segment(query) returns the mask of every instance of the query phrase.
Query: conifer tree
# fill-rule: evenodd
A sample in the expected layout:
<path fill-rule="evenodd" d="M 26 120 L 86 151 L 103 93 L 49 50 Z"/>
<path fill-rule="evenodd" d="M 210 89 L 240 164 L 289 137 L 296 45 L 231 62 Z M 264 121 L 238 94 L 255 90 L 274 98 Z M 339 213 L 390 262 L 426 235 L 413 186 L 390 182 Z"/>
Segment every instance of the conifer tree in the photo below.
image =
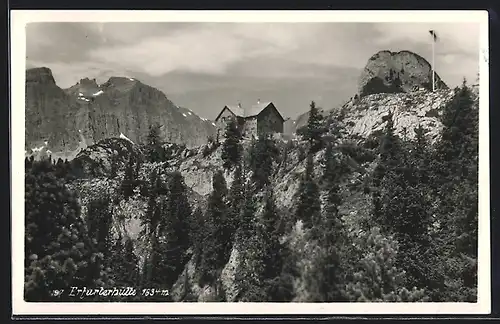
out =
<path fill-rule="evenodd" d="M 114 281 L 117 287 L 135 286 L 139 284 L 139 274 L 140 276 L 138 259 L 134 252 L 134 244 L 132 239 L 128 237 L 124 240 L 120 234 L 113 247 L 113 253 L 111 256 Z"/>
<path fill-rule="evenodd" d="M 187 197 L 187 188 L 185 184 L 183 176 L 179 171 L 171 173 L 168 185 L 168 207 L 167 214 L 174 224 L 173 230 L 178 238 L 179 243 L 182 249 L 187 249 L 190 243 L 189 236 L 189 226 L 190 228 L 189 220 L 191 219 L 192 211 L 190 204 Z"/>
<path fill-rule="evenodd" d="M 203 248 L 203 242 L 205 227 L 205 222 L 203 213 L 200 208 L 201 207 L 197 207 L 192 214 L 191 218 L 190 233 L 191 240 L 193 248 L 193 252 L 195 259 L 195 264 L 198 266 L 200 262 Z"/>
<path fill-rule="evenodd" d="M 26 157 L 25 158 L 25 170 L 27 170 L 31 169 L 31 168 L 33 164 L 32 156 L 28 157 L 30 158 Z"/>
<path fill-rule="evenodd" d="M 358 270 L 354 273 L 352 281 L 347 284 L 346 289 L 347 296 L 350 301 L 365 302 L 404 302 L 427 301 L 428 297 L 423 290 L 414 288 L 409 290 L 406 287 L 405 273 L 396 267 L 396 257 L 398 253 L 398 247 L 396 243 L 389 238 L 383 236 L 378 228 L 374 226 L 369 233 L 365 233 L 357 238 L 356 246 L 358 246 L 361 257 L 358 266 Z"/>
<path fill-rule="evenodd" d="M 136 156 L 135 161 L 136 159 L 134 174 L 134 178 L 137 179 L 139 178 L 140 172 L 141 167 L 143 162 L 143 159 L 140 154 L 139 156 Z"/>
<path fill-rule="evenodd" d="M 402 170 L 398 174 L 399 179 L 393 181 L 402 183 L 403 195 L 393 197 L 393 203 L 402 205 L 400 213 L 396 214 L 394 218 L 395 237 L 398 241 L 402 252 L 398 258 L 398 266 L 407 272 L 408 284 L 425 288 L 429 291 L 440 285 L 441 279 L 435 276 L 436 272 L 431 262 L 435 251 L 431 243 L 431 237 L 429 231 L 431 224 L 431 213 L 432 205 L 429 199 L 429 188 L 428 183 L 429 179 L 428 158 L 430 154 L 425 133 L 421 126 L 415 130 L 415 139 L 408 144 L 408 153 L 404 155 Z"/>
<path fill-rule="evenodd" d="M 322 136 L 325 131 L 323 123 L 323 116 L 320 111 L 316 106 L 316 104 L 313 100 L 310 105 L 309 115 L 308 120 L 307 126 L 297 132 L 304 137 L 309 143 L 309 152 L 314 153 L 321 149 L 322 145 Z"/>
<path fill-rule="evenodd" d="M 136 178 L 134 174 L 134 159 L 130 156 L 126 167 L 124 177 L 121 184 L 121 192 L 123 195 L 126 200 L 132 196 L 133 196 L 136 183 Z"/>
<path fill-rule="evenodd" d="M 237 124 L 235 119 L 231 118 L 226 125 L 225 134 L 225 140 L 223 144 L 222 154 L 221 157 L 223 161 L 223 167 L 228 170 L 237 165 L 241 160 L 242 152 L 242 148 L 240 143 L 241 135 Z"/>
<path fill-rule="evenodd" d="M 163 183 L 161 178 L 158 173 L 158 170 L 154 169 L 151 173 L 149 182 L 148 195 L 148 202 L 145 214 L 141 220 L 143 227 L 142 234 L 150 236 L 155 232 L 160 222 L 161 218 L 161 210 L 158 206 L 157 200 L 162 192 L 163 194 Z"/>
<path fill-rule="evenodd" d="M 173 233 L 173 226 L 170 218 L 161 219 L 167 208 L 167 199 L 164 195 L 158 198 L 158 199 L 154 209 L 154 213 L 159 220 L 156 226 L 151 228 L 150 241 L 151 242 L 148 260 L 149 264 L 148 265 L 146 282 L 149 287 L 162 288 L 170 288 L 169 286 L 170 282 L 174 280 L 172 277 L 174 270 L 176 260 L 172 260 L 172 262 L 166 258 L 168 252 L 172 247 L 170 243 L 176 244 L 176 236 L 170 237 Z"/>
<path fill-rule="evenodd" d="M 228 195 L 229 201 L 228 229 L 232 233 L 231 238 L 231 242 L 234 242 L 234 234 L 238 228 L 239 218 L 243 207 L 244 199 L 244 179 L 242 173 L 242 168 L 240 164 L 236 166 L 233 177 L 233 181 Z"/>
<path fill-rule="evenodd" d="M 318 254 L 313 260 L 313 265 L 314 269 L 306 279 L 309 283 L 311 300 L 324 302 L 333 301 L 344 301 L 345 268 L 341 261 L 344 246 L 348 244 L 347 237 L 342 219 L 339 213 L 339 206 L 341 202 L 339 190 L 340 168 L 340 162 L 335 155 L 333 149 L 333 145 L 331 142 L 327 147 L 324 164 L 323 177 L 327 189 L 326 204 L 322 214 L 321 222 L 315 224 L 311 231 L 311 235 L 318 245 Z"/>
<path fill-rule="evenodd" d="M 118 164 L 116 160 L 116 158 L 112 158 L 110 164 L 110 173 L 109 175 L 111 179 L 113 179 L 117 176 L 118 168 Z"/>
<path fill-rule="evenodd" d="M 375 171 L 375 177 L 378 186 L 374 192 L 374 217 L 385 233 L 393 235 L 398 242 L 401 253 L 397 259 L 397 266 L 401 269 L 406 271 L 408 284 L 412 286 L 417 286 L 430 289 L 431 284 L 431 271 L 429 267 L 430 239 L 428 230 L 430 225 L 430 212 L 431 206 L 427 198 L 427 189 L 422 181 L 425 173 L 423 169 L 426 165 L 425 150 L 426 144 L 422 129 L 416 129 L 416 142 L 405 144 L 394 132 L 392 114 L 389 114 L 384 136 L 382 140 L 380 162 Z"/>
<path fill-rule="evenodd" d="M 449 291 L 446 292 L 448 298 L 463 301 L 475 301 L 477 296 L 478 202 L 478 132 L 479 128 L 478 115 L 478 109 L 473 100 L 473 93 L 464 80 L 463 85 L 455 90 L 455 94 L 452 99 L 444 108 L 441 120 L 443 127 L 441 138 L 437 141 L 435 153 L 431 165 L 434 189 L 439 199 L 439 205 L 436 212 L 439 216 L 439 234 L 442 245 L 447 257 L 447 268 Z"/>
<path fill-rule="evenodd" d="M 385 118 L 387 122 L 381 139 L 380 150 L 380 160 L 374 171 L 373 178 L 373 184 L 375 188 L 372 193 L 373 203 L 373 216 L 375 223 L 380 225 L 383 230 L 388 230 L 388 226 L 393 222 L 387 217 L 391 217 L 391 214 L 387 212 L 387 208 L 389 208 L 387 195 L 391 195 L 391 176 L 402 163 L 401 160 L 401 146 L 399 137 L 395 133 L 393 121 L 393 115 L 391 111 Z"/>
<path fill-rule="evenodd" d="M 312 228 L 314 224 L 318 223 L 321 217 L 321 204 L 319 196 L 320 192 L 317 184 L 314 178 L 313 157 L 310 153 L 307 157 L 306 168 L 301 179 L 297 193 L 296 219 L 303 221 L 305 228 Z"/>
<path fill-rule="evenodd" d="M 430 159 L 431 153 L 429 149 L 430 146 L 426 138 L 426 130 L 420 125 L 414 129 L 415 134 L 415 138 L 414 142 L 412 146 L 412 153 L 409 158 L 413 161 L 415 170 L 416 172 L 415 176 L 417 181 L 424 187 L 428 188 L 429 182 L 430 163 Z"/>
<path fill-rule="evenodd" d="M 247 153 L 244 160 L 242 161 L 244 162 L 243 164 L 248 166 L 251 170 L 252 166 L 256 165 L 256 157 L 255 152 L 256 150 L 257 140 L 253 135 L 250 140 L 250 143 L 246 152 Z"/>
<path fill-rule="evenodd" d="M 261 301 L 266 299 L 266 289 L 263 278 L 265 269 L 264 260 L 266 249 L 264 242 L 265 240 L 263 230 L 259 225 L 256 218 L 256 202 L 250 194 L 246 194 L 244 206 L 241 215 L 240 227 L 238 232 L 239 260 L 235 276 L 235 280 L 239 289 L 238 301 Z"/>
<path fill-rule="evenodd" d="M 59 158 L 56 163 L 55 166 L 55 173 L 58 178 L 65 178 L 66 176 L 66 168 L 65 168 L 63 160 L 60 158 Z"/>
<path fill-rule="evenodd" d="M 282 262 L 280 274 L 275 282 L 271 282 L 268 288 L 267 297 L 268 295 L 268 301 L 277 302 L 291 302 L 296 296 L 294 281 L 300 274 L 297 267 L 297 256 L 287 245 L 285 241 L 281 246 L 281 256 Z"/>
<path fill-rule="evenodd" d="M 165 152 L 162 146 L 160 135 L 160 131 L 161 125 L 157 124 L 153 125 L 150 125 L 148 134 L 147 139 L 146 151 L 150 161 L 153 162 L 162 162 L 165 158 Z"/>
<path fill-rule="evenodd" d="M 190 221 L 192 216 L 191 208 L 187 196 L 187 190 L 182 175 L 178 172 L 174 172 L 170 175 L 166 193 L 157 189 L 163 187 L 162 181 L 157 172 L 153 172 L 151 180 L 153 187 L 150 191 L 150 200 L 145 221 L 148 225 L 151 244 L 150 263 L 146 283 L 169 289 L 173 284 L 181 273 L 186 260 L 186 250 L 188 249 L 190 241 Z"/>
<path fill-rule="evenodd" d="M 184 242 L 185 238 L 175 231 L 180 228 L 179 219 L 176 218 L 175 211 L 170 210 L 170 197 L 161 196 L 158 208 L 161 214 L 161 220 L 157 230 L 157 239 L 153 241 L 155 244 L 152 248 L 154 259 L 153 281 L 156 287 L 161 287 L 170 289 L 173 284 L 177 279 L 180 273 L 179 270 L 183 264 L 183 255 L 185 248 Z"/>
<path fill-rule="evenodd" d="M 284 247 L 280 241 L 279 215 L 277 207 L 275 203 L 274 196 L 272 189 L 268 187 L 266 194 L 264 208 L 261 220 L 262 226 L 261 226 L 263 245 L 263 271 L 262 275 L 264 284 L 266 288 L 266 299 L 270 301 L 277 300 L 281 298 L 279 291 L 280 283 L 280 278 L 284 263 Z"/>
<path fill-rule="evenodd" d="M 251 161 L 250 168 L 252 171 L 252 181 L 255 183 L 257 191 L 270 183 L 270 179 L 272 175 L 273 169 L 273 164 L 278 156 L 279 152 L 277 147 L 275 143 L 269 134 L 266 134 L 261 136 L 255 141 L 255 145 L 252 147 L 250 152 L 251 156 Z"/>
<path fill-rule="evenodd" d="M 473 201 L 477 201 L 478 163 L 478 110 L 473 103 L 471 90 L 464 81 L 462 87 L 458 89 L 452 101 L 445 107 L 442 118 L 443 130 L 441 138 L 437 144 L 436 157 L 438 175 L 437 180 L 440 187 L 440 197 L 442 201 L 442 212 L 449 215 L 454 214 L 456 221 L 449 220 L 455 224 L 448 224 L 455 230 L 455 234 L 463 240 L 460 249 L 465 253 L 471 255 L 477 254 L 477 204 Z M 470 199 L 471 204 L 467 207 L 462 205 L 458 207 L 454 201 L 453 192 L 464 194 L 462 198 Z M 463 208 L 460 212 L 452 207 Z"/>
<path fill-rule="evenodd" d="M 208 199 L 208 204 L 205 218 L 206 232 L 204 240 L 200 270 L 200 283 L 207 283 L 214 284 L 218 275 L 226 263 L 229 256 L 226 255 L 227 247 L 230 238 L 225 236 L 225 227 L 227 223 L 228 208 L 226 204 L 227 186 L 222 171 L 218 170 L 213 177 L 213 190 Z"/>
<path fill-rule="evenodd" d="M 107 260 L 111 251 L 112 239 L 111 226 L 112 228 L 112 215 L 110 211 L 110 196 L 105 195 L 91 201 L 90 201 L 87 208 L 87 217 L 86 221 L 90 237 L 96 241 L 96 246 L 99 252 L 103 253 Z"/>
<path fill-rule="evenodd" d="M 26 190 L 25 195 L 26 224 L 25 231 L 25 300 L 30 301 L 50 301 L 72 299 L 66 294 L 59 298 L 51 294 L 54 290 L 65 290 L 70 286 L 105 287 L 112 285 L 103 264 L 103 257 L 92 244 L 83 220 L 80 215 L 80 208 L 75 194 L 67 189 L 64 183 L 64 179 L 58 179 L 50 162 L 46 160 L 34 162 L 32 168 L 28 170 L 25 175 Z"/>
<path fill-rule="evenodd" d="M 278 225 L 279 223 L 279 213 L 275 202 L 272 188 L 268 188 L 266 192 L 263 212 L 261 220 L 263 229 L 265 246 L 265 259 L 266 268 L 265 277 L 271 279 L 278 275 L 279 270 L 281 267 L 281 255 L 280 233 Z"/>

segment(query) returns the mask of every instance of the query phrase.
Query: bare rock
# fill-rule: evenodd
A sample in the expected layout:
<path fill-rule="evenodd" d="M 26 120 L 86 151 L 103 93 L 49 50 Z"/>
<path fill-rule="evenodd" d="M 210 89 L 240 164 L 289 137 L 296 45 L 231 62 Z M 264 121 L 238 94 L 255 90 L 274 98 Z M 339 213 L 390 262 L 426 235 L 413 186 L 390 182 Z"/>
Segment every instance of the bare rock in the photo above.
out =
<path fill-rule="evenodd" d="M 116 172 L 123 170 L 131 157 L 137 159 L 141 156 L 139 148 L 127 140 L 119 138 L 108 138 L 86 148 L 78 153 L 73 162 L 73 164 L 79 168 L 79 172 L 82 177 L 95 176 L 109 175 L 111 171 L 113 162 L 117 167 Z"/>
<path fill-rule="evenodd" d="M 435 140 L 440 132 L 442 127 L 439 118 L 442 112 L 442 108 L 453 96 L 453 90 L 442 89 L 435 92 L 423 91 L 407 93 L 379 94 L 373 94 L 362 98 L 358 101 L 347 104 L 343 109 L 345 109 L 345 122 L 348 124 L 350 133 L 366 138 L 371 134 L 378 131 L 382 131 L 386 123 L 385 118 L 391 111 L 393 114 L 394 126 L 397 134 L 409 138 L 413 138 L 415 134 L 414 129 L 420 125 L 427 130 L 430 140 Z"/>
<path fill-rule="evenodd" d="M 360 77 L 358 87 L 360 96 L 364 96 L 379 93 L 387 93 L 410 92 L 419 88 L 423 88 L 428 90 L 432 90 L 432 69 L 430 64 L 422 57 L 412 52 L 408 51 L 393 52 L 389 51 L 380 51 L 372 56 L 368 61 Z M 437 89 L 447 89 L 447 87 L 436 72 L 435 79 Z"/>
<path fill-rule="evenodd" d="M 56 83 L 50 69 L 44 67 L 26 70 L 26 131 L 25 150 L 34 147 L 46 139 L 51 143 L 53 151 L 72 150 L 79 146 L 80 132 L 93 143 L 111 137 L 117 137 L 122 133 L 136 143 L 142 143 L 146 139 L 151 125 L 158 123 L 163 126 L 161 130 L 161 137 L 166 141 L 193 147 L 206 143 L 208 137 L 215 134 L 217 128 L 209 121 L 201 118 L 187 109 L 175 105 L 160 91 L 135 79 L 122 77 L 111 77 L 105 84 L 98 85 L 95 80 L 84 78 L 70 88 L 63 90 Z"/>

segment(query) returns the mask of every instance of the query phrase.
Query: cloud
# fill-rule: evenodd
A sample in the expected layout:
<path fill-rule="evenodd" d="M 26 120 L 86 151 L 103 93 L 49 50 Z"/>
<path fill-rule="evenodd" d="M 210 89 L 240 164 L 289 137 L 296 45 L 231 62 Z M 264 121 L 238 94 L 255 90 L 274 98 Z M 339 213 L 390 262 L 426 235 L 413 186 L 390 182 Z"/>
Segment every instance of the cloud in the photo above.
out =
<path fill-rule="evenodd" d="M 269 77 L 289 76 L 288 69 L 308 73 L 302 66 L 309 64 L 328 67 L 347 67 L 362 68 L 370 56 L 379 50 L 390 49 L 399 50 L 403 49 L 412 50 L 430 60 L 430 40 L 429 29 L 436 29 L 440 38 L 436 51 L 437 64 L 447 54 L 461 55 L 461 60 L 477 60 L 479 27 L 475 24 L 363 23 L 170 23 L 39 23 L 27 29 L 28 59 L 49 62 L 81 64 L 82 68 L 92 61 L 95 66 L 103 65 L 118 71 L 125 69 L 156 76 L 178 71 L 223 74 L 233 71 L 246 72 L 250 75 L 266 71 Z M 468 69 L 473 65 L 467 62 Z M 448 71 L 441 71 L 445 76 Z"/>
<path fill-rule="evenodd" d="M 69 87 L 84 77 L 95 78 L 102 83 L 111 76 L 127 76 L 137 78 L 160 89 L 183 105 L 204 110 L 217 109 L 220 104 L 254 96 L 276 98 L 293 114 L 302 110 L 305 102 L 317 98 L 328 107 L 353 95 L 359 74 L 371 56 L 381 50 L 410 50 L 431 61 L 432 57 L 429 29 L 435 29 L 440 39 L 436 46 L 436 71 L 449 86 L 459 85 L 464 77 L 475 80 L 478 69 L 479 55 L 479 25 L 448 23 L 435 24 L 413 23 L 160 23 L 40 23 L 27 25 L 27 65 L 32 66 L 45 66 L 51 68 L 58 84 L 62 87 Z"/>
<path fill-rule="evenodd" d="M 374 24 L 374 28 L 381 34 L 374 41 L 380 44 L 391 44 L 400 41 L 410 40 L 414 43 L 427 44 L 430 49 L 431 37 L 428 30 L 435 30 L 438 37 L 437 44 L 442 45 L 436 47 L 438 53 L 445 53 L 450 51 L 459 51 L 464 53 L 477 55 L 479 48 L 479 23 L 411 23 L 405 24 L 387 23 L 381 24 Z"/>
<path fill-rule="evenodd" d="M 43 23 L 31 23 L 27 25 L 26 32 L 26 55 L 28 59 L 37 60 L 41 60 L 49 62 L 58 62 L 62 61 L 73 62 L 78 62 L 81 60 L 86 59 L 89 49 L 95 48 L 101 46 L 103 42 L 98 32 L 98 24 L 82 23 L 55 23 L 45 22 Z"/>
<path fill-rule="evenodd" d="M 475 23 L 410 23 L 406 24 L 386 23 L 372 25 L 379 35 L 373 37 L 373 42 L 381 47 L 386 47 L 392 50 L 400 50 L 405 49 L 413 51 L 419 54 L 430 62 L 432 62 L 432 40 L 429 30 L 435 30 L 439 40 L 435 44 L 435 64 L 436 70 L 447 84 L 454 86 L 459 85 L 465 76 L 468 80 L 475 80 L 479 69 L 479 24 Z"/>
<path fill-rule="evenodd" d="M 297 28 L 292 25 L 284 26 L 269 24 L 215 24 L 201 24 L 195 27 L 178 29 L 165 36 L 158 35 L 154 36 L 145 35 L 141 38 L 129 39 L 120 38 L 123 44 L 105 46 L 91 50 L 89 54 L 93 59 L 112 64 L 116 64 L 116 58 L 120 57 L 119 64 L 156 76 L 179 70 L 191 72 L 200 72 L 218 74 L 225 73 L 230 66 L 239 62 L 261 57 L 266 57 L 270 59 L 284 56 L 295 51 L 304 45 L 304 41 L 310 38 L 310 34 L 303 29 L 311 31 L 310 25 L 303 28 Z"/>

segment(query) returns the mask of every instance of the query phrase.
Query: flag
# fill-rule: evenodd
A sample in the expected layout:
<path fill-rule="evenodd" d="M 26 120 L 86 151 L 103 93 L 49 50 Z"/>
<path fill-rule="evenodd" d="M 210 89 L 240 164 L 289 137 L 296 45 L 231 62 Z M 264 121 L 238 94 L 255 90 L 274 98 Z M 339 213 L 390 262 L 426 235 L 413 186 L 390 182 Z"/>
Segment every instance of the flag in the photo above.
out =
<path fill-rule="evenodd" d="M 429 32 L 433 37 L 434 41 L 437 41 L 437 36 L 435 31 L 433 30 L 429 30 Z"/>

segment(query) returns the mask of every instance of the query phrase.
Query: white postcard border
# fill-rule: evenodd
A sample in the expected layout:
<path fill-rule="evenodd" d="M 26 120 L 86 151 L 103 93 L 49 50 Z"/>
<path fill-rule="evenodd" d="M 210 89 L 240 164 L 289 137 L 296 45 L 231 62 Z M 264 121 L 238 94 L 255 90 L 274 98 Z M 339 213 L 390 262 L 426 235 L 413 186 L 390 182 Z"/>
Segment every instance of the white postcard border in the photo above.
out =
<path fill-rule="evenodd" d="M 289 315 L 298 314 L 338 315 L 343 314 L 432 314 L 489 314 L 491 307 L 490 239 L 489 172 L 489 96 L 488 43 L 488 11 L 167 11 L 125 10 L 118 11 L 94 10 L 13 10 L 10 15 L 11 21 L 11 131 L 12 231 L 12 302 L 14 315 L 181 315 L 203 315 L 216 314 L 220 315 L 277 314 Z M 474 22 L 480 24 L 480 52 L 478 56 L 480 67 L 480 83 L 479 180 L 478 303 L 473 303 L 143 303 L 28 303 L 23 300 L 24 269 L 24 155 L 21 149 L 24 145 L 25 96 L 26 36 L 26 24 L 30 22 L 53 22 L 55 21 L 78 22 L 146 22 L 150 21 L 181 22 L 372 22 L 434 22 L 438 23 L 453 22 Z"/>

